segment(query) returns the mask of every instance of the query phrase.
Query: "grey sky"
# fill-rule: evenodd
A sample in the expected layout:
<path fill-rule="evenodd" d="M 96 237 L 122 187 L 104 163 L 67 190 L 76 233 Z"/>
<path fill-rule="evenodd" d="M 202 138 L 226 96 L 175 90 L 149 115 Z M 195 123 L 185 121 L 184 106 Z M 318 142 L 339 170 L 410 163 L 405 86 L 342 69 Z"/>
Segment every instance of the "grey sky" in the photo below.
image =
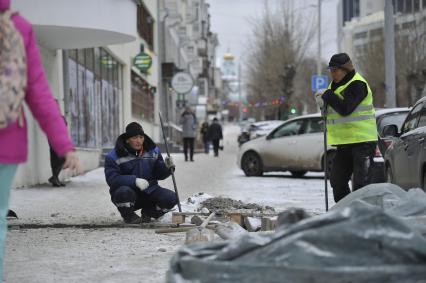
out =
<path fill-rule="evenodd" d="M 218 59 L 222 57 L 228 50 L 235 55 L 237 60 L 242 56 L 244 56 L 247 44 L 251 36 L 249 19 L 260 18 L 263 7 L 263 0 L 207 0 L 210 5 L 211 23 L 211 30 L 218 34 L 220 43 L 217 52 Z M 326 60 L 337 51 L 337 6 L 338 0 L 322 0 L 322 57 Z M 317 0 L 287 0 L 292 2 L 295 8 L 298 12 L 303 12 L 303 17 L 310 17 L 315 16 L 317 12 L 316 8 Z M 317 48 L 317 38 L 315 37 L 310 48 L 315 56 Z M 267 0 L 272 5 L 276 4 L 278 0 Z"/>

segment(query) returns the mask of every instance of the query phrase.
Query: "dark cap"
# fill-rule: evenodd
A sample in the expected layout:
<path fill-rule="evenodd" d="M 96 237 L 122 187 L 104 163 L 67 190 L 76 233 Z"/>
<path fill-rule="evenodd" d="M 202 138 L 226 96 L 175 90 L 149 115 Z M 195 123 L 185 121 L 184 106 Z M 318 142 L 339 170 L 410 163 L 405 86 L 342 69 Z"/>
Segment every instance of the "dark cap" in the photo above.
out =
<path fill-rule="evenodd" d="M 144 136 L 144 132 L 142 127 L 139 123 L 135 122 L 131 122 L 126 126 L 125 133 L 126 139 L 139 135 Z"/>
<path fill-rule="evenodd" d="M 334 55 L 333 55 L 330 60 L 328 67 L 330 69 L 335 69 L 343 67 L 346 64 L 351 60 L 347 53 L 339 53 Z"/>

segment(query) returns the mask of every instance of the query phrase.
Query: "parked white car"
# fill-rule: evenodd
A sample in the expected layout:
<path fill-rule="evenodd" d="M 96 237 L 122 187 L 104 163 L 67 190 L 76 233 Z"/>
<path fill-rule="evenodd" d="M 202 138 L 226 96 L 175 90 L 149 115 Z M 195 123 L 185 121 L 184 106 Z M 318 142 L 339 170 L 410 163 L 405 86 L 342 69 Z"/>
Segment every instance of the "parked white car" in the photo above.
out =
<path fill-rule="evenodd" d="M 277 171 L 290 171 L 293 176 L 301 177 L 308 171 L 323 171 L 324 146 L 323 131 L 323 120 L 320 114 L 317 113 L 289 119 L 273 130 L 267 135 L 244 143 L 240 148 L 238 155 L 237 164 L 244 172 L 246 176 L 261 176 L 264 172 Z M 328 151 L 328 168 L 330 168 L 335 154 L 335 149 L 329 146 Z"/>

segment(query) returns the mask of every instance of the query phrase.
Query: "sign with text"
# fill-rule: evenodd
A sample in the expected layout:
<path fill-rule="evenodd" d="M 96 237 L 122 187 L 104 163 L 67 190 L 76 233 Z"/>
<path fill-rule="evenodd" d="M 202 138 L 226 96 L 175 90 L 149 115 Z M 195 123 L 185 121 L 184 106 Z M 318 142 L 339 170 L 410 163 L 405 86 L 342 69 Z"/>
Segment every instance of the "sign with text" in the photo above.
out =
<path fill-rule="evenodd" d="M 321 89 L 326 89 L 328 86 L 328 76 L 324 75 L 313 75 L 311 81 L 312 91 L 315 92 Z"/>
<path fill-rule="evenodd" d="M 140 72 L 144 73 L 148 71 L 152 64 L 152 58 L 147 54 L 143 52 L 141 52 L 135 57 L 133 62 L 134 66 L 140 70 Z"/>
<path fill-rule="evenodd" d="M 183 72 L 178 72 L 173 76 L 171 84 L 173 89 L 178 93 L 183 94 L 187 93 L 191 91 L 194 85 L 194 82 L 192 77 L 189 73 Z"/>

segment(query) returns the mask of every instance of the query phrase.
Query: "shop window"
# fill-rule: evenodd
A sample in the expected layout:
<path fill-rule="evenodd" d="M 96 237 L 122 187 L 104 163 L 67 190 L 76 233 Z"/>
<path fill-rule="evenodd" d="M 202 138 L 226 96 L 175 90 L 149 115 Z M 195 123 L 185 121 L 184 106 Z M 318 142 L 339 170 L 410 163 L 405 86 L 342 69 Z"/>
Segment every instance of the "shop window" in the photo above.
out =
<path fill-rule="evenodd" d="M 64 51 L 65 95 L 66 106 L 69 122 L 69 127 L 73 141 L 78 147 L 91 148 L 110 147 L 114 145 L 115 140 L 119 134 L 120 112 L 120 103 L 122 95 L 122 89 L 118 82 L 120 79 L 117 77 L 122 74 L 122 66 L 102 48 L 97 48 L 93 49 L 84 49 Z"/>
<path fill-rule="evenodd" d="M 142 78 L 133 72 L 132 73 L 132 115 L 133 117 L 152 122 L 154 119 L 154 95 L 152 91 L 152 87 Z"/>
<path fill-rule="evenodd" d="M 137 15 L 137 26 L 138 32 L 141 38 L 143 38 L 148 45 L 148 47 L 152 50 L 154 50 L 154 20 L 150 13 L 149 12 L 143 4 L 139 5 L 138 4 Z"/>

